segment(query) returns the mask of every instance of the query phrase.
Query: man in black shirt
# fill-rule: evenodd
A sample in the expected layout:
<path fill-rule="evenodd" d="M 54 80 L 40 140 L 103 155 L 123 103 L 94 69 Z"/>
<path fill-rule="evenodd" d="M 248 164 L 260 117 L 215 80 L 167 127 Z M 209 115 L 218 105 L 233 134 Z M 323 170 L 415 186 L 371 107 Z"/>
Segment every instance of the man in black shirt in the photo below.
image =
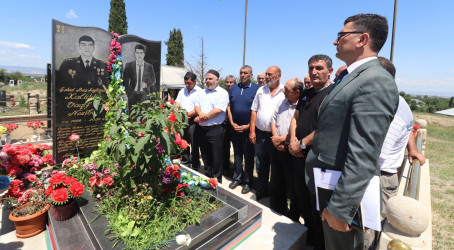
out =
<path fill-rule="evenodd" d="M 324 249 L 324 245 L 323 230 L 320 216 L 316 210 L 312 209 L 311 202 L 315 204 L 315 196 L 311 195 L 305 183 L 305 165 L 306 155 L 312 143 L 314 133 L 316 128 L 318 112 L 319 108 L 325 97 L 331 91 L 331 86 L 328 86 L 330 81 L 330 76 L 333 71 L 331 58 L 325 55 L 314 55 L 308 60 L 309 75 L 313 88 L 307 89 L 302 92 L 299 102 L 291 122 L 290 129 L 290 139 L 289 152 L 295 157 L 293 162 L 294 172 L 294 180 L 295 190 L 299 207 L 304 220 L 304 224 L 308 229 L 308 244 L 314 246 L 314 249 Z"/>

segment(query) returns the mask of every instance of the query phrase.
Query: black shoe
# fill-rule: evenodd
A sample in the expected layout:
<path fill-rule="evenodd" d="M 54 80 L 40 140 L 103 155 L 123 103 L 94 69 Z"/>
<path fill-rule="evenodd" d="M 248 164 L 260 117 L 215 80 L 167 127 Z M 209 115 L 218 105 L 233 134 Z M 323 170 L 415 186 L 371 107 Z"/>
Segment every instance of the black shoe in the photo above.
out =
<path fill-rule="evenodd" d="M 255 200 L 258 201 L 261 199 L 263 199 L 263 198 L 268 196 L 269 195 L 265 193 L 263 194 L 258 192 L 257 191 Z"/>
<path fill-rule="evenodd" d="M 234 189 L 241 184 L 239 181 L 235 181 L 233 182 L 229 185 L 230 190 L 231 189 Z"/>
<path fill-rule="evenodd" d="M 249 185 L 247 184 L 245 184 L 242 189 L 241 193 L 244 194 L 245 194 L 249 193 L 251 189 Z"/>

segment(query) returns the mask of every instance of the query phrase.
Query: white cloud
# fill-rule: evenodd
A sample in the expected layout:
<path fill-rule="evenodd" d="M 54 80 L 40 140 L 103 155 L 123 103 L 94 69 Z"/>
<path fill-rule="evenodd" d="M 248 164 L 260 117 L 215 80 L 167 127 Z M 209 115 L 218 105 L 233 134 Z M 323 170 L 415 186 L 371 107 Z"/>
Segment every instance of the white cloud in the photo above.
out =
<path fill-rule="evenodd" d="M 448 71 L 453 72 L 454 72 L 454 69 L 452 69 Z"/>
<path fill-rule="evenodd" d="M 13 53 L 9 50 L 0 50 L 0 55 L 5 55 Z"/>
<path fill-rule="evenodd" d="M 18 56 L 19 58 L 30 59 L 38 59 L 41 57 L 39 56 L 33 55 L 19 54 Z"/>
<path fill-rule="evenodd" d="M 78 18 L 78 16 L 73 9 L 71 9 L 66 13 L 65 17 L 69 19 L 74 19 Z"/>
<path fill-rule="evenodd" d="M 0 41 L 0 46 L 3 46 L 17 49 L 21 49 L 34 50 L 34 47 L 30 45 L 22 43 L 18 43 L 6 41 Z"/>

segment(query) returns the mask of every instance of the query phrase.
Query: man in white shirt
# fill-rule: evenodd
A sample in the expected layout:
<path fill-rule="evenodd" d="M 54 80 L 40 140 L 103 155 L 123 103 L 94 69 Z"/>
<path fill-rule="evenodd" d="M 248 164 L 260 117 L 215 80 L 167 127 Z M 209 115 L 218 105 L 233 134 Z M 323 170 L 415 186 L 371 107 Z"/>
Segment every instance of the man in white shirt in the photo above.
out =
<path fill-rule="evenodd" d="M 275 66 L 270 66 L 266 72 L 266 84 L 260 88 L 257 92 L 251 107 L 251 114 L 249 138 L 250 142 L 255 145 L 256 167 L 258 174 L 258 189 L 256 195 L 256 200 L 258 200 L 269 195 L 268 188 L 270 166 L 272 155 L 273 145 L 271 139 L 272 136 L 270 123 L 273 113 L 277 106 L 285 97 L 283 91 L 284 87 L 280 85 L 281 71 L 279 67 Z"/>
<path fill-rule="evenodd" d="M 271 122 L 272 137 L 271 139 L 274 146 L 273 151 L 273 159 L 271 163 L 271 192 L 270 207 L 275 211 L 286 216 L 294 221 L 298 221 L 300 216 L 300 209 L 298 208 L 294 185 L 293 156 L 289 153 L 290 135 L 289 131 L 291 121 L 296 109 L 300 95 L 304 87 L 303 83 L 299 78 L 294 78 L 286 82 L 284 89 L 285 99 L 276 107 Z M 290 199 L 290 210 L 288 207 L 288 199 Z"/>
<path fill-rule="evenodd" d="M 389 128 L 382 147 L 379 159 L 380 169 L 380 183 L 382 191 L 382 203 L 383 201 L 382 217 L 386 217 L 386 205 L 389 198 L 397 195 L 398 185 L 399 185 L 397 171 L 402 164 L 406 147 L 408 150 L 408 158 L 412 161 L 414 157 L 419 160 L 422 166 L 425 162 L 425 156 L 418 152 L 415 143 L 415 139 L 412 133 L 412 129 L 414 124 L 413 119 L 413 115 L 409 106 L 403 97 L 399 96 L 399 101 L 398 108 Z M 396 70 L 393 64 L 387 59 L 382 57 L 378 57 L 381 65 L 394 77 Z"/>
<path fill-rule="evenodd" d="M 199 148 L 198 137 L 196 134 L 196 126 L 197 124 L 193 121 L 197 114 L 194 109 L 194 105 L 197 99 L 197 95 L 204 91 L 196 84 L 196 75 L 192 72 L 187 72 L 184 78 L 184 82 L 186 87 L 180 90 L 176 99 L 175 104 L 183 109 L 187 112 L 189 126 L 184 129 L 183 139 L 187 140 L 191 147 L 186 149 L 182 154 L 182 163 L 189 167 L 197 170 L 200 166 L 199 153 Z"/>
<path fill-rule="evenodd" d="M 228 92 L 224 89 L 218 86 L 219 80 L 219 73 L 214 70 L 209 70 L 205 76 L 207 88 L 203 90 L 197 99 L 195 106 L 195 111 L 198 115 L 194 120 L 194 122 L 198 123 L 197 132 L 200 138 L 200 145 L 202 157 L 204 164 L 205 175 L 209 177 L 217 178 L 218 182 L 222 183 L 222 166 L 223 142 L 224 130 L 221 124 L 224 122 L 227 106 L 229 102 Z"/>

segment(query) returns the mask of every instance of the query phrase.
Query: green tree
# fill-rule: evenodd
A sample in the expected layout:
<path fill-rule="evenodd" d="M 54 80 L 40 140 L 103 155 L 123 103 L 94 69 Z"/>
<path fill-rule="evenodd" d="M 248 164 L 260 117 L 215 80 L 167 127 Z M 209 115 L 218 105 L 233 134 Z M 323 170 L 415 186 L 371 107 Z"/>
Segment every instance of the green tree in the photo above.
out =
<path fill-rule="evenodd" d="M 7 77 L 7 74 L 5 69 L 0 69 L 0 82 L 5 82 Z"/>
<path fill-rule="evenodd" d="M 173 31 L 170 31 L 169 38 L 169 40 L 165 42 L 166 46 L 167 46 L 166 63 L 168 65 L 182 67 L 184 67 L 184 54 L 183 50 L 184 46 L 183 41 L 183 37 L 180 29 L 175 29 L 174 27 Z"/>
<path fill-rule="evenodd" d="M 454 97 L 451 97 L 449 103 L 449 107 L 454 107 Z"/>
<path fill-rule="evenodd" d="M 128 27 L 124 0 L 111 0 L 111 5 L 109 17 L 109 24 L 108 31 L 110 32 L 114 31 L 120 35 L 127 34 L 127 29 Z"/>

